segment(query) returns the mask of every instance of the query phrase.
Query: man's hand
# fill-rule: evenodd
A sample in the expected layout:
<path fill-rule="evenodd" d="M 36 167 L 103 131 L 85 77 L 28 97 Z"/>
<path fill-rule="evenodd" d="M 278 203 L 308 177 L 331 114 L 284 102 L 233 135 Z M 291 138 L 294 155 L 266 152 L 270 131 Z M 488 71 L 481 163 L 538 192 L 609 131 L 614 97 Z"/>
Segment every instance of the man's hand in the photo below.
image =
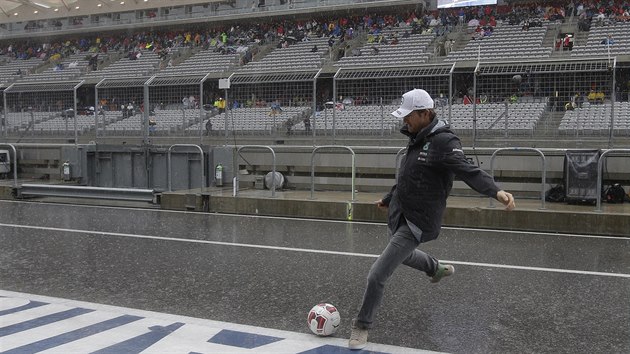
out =
<path fill-rule="evenodd" d="M 515 203 L 514 198 L 512 194 L 502 190 L 498 192 L 497 191 L 496 199 L 500 202 L 506 206 L 506 210 L 510 211 L 514 209 L 515 207 Z"/>
<path fill-rule="evenodd" d="M 382 198 L 381 200 L 375 201 L 376 206 L 380 209 L 385 210 L 389 209 L 388 208 L 388 205 L 384 204 Z"/>

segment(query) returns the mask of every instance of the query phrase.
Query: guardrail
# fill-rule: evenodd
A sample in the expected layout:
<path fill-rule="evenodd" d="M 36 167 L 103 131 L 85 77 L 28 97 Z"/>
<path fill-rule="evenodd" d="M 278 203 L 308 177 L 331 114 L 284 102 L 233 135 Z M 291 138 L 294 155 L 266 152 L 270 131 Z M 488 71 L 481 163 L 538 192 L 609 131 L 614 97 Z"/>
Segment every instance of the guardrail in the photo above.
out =
<path fill-rule="evenodd" d="M 136 201 L 153 203 L 155 200 L 154 190 L 146 189 L 120 188 L 91 187 L 85 186 L 51 185 L 35 184 L 22 184 L 18 189 L 18 196 L 37 196 L 60 197 L 86 198 L 93 199 L 121 200 L 130 201 Z"/>

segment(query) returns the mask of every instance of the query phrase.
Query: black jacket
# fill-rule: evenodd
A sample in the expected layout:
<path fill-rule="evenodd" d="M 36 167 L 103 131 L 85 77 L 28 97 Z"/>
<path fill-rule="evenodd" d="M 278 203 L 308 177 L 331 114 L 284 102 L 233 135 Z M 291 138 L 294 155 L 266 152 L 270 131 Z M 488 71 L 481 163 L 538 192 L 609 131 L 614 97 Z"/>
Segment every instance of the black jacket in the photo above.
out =
<path fill-rule="evenodd" d="M 495 198 L 497 193 L 500 189 L 489 174 L 467 161 L 463 152 L 459 138 L 451 131 L 449 125 L 444 121 L 435 118 L 431 124 L 415 135 L 408 132 L 406 126 L 402 128 L 401 132 L 410 138 L 406 153 L 401 162 L 397 182 L 383 199 L 383 203 L 389 206 L 388 226 L 393 233 L 396 229 L 402 217 L 422 230 L 421 242 L 425 242 L 435 239 L 439 235 L 444 211 L 446 207 L 446 200 L 452 188 L 454 176 L 456 176 L 477 192 Z"/>

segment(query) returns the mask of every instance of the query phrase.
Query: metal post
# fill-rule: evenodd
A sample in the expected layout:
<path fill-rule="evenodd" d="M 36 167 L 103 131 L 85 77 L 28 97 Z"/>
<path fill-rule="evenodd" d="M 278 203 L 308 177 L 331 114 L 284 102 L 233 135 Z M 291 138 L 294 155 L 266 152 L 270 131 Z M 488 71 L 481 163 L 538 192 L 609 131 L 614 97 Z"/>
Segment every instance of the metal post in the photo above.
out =
<path fill-rule="evenodd" d="M 335 144 L 336 136 L 336 108 L 337 92 L 336 81 L 334 77 L 333 80 L 333 96 L 332 100 L 333 104 L 332 111 L 332 136 L 333 144 Z"/>
<path fill-rule="evenodd" d="M 9 117 L 7 117 L 8 108 L 7 103 L 7 97 L 6 88 L 5 90 L 2 94 L 4 101 L 4 106 L 2 119 L 0 122 L 0 138 L 6 138 L 8 134 L 7 135 L 7 130 L 9 123 Z"/>
<path fill-rule="evenodd" d="M 8 126 L 8 113 L 7 96 L 6 89 L 3 93 L 3 100 L 4 104 L 3 115 L 3 119 L 0 125 L 0 138 L 4 138 L 6 139 L 8 135 L 8 130 L 7 132 Z"/>
<path fill-rule="evenodd" d="M 509 136 L 508 127 L 509 107 L 509 103 L 507 99 L 506 98 L 505 104 L 505 108 L 504 127 L 504 136 L 506 141 L 505 142 L 506 146 L 508 143 L 508 141 L 507 140 Z"/>
<path fill-rule="evenodd" d="M 203 121 L 205 117 L 204 102 L 204 91 L 203 86 L 205 82 L 210 75 L 210 73 L 207 73 L 201 81 L 199 85 L 200 87 L 200 96 L 199 103 L 200 107 L 199 118 L 199 145 L 202 145 L 203 139 Z"/>
<path fill-rule="evenodd" d="M 224 111 L 225 121 L 225 144 L 227 147 L 228 143 L 228 108 L 227 110 L 228 104 L 228 90 L 226 89 L 224 90 L 225 94 L 225 107 Z M 234 134 L 236 133 L 234 132 L 233 132 Z"/>
<path fill-rule="evenodd" d="M 143 140 L 143 144 L 149 144 L 149 113 L 150 109 L 149 90 L 149 86 L 156 76 L 153 76 L 143 84 L 143 95 L 144 109 L 142 122 Z"/>
<path fill-rule="evenodd" d="M 324 135 L 328 136 L 327 135 L 327 109 L 325 105 L 324 106 Z"/>
<path fill-rule="evenodd" d="M 452 111 L 453 91 L 453 75 L 455 66 L 454 62 L 449 73 L 449 80 L 448 107 L 448 117 L 449 123 L 452 122 Z"/>
<path fill-rule="evenodd" d="M 479 61 L 473 75 L 474 76 L 473 85 L 473 119 L 472 146 L 473 150 L 476 146 L 477 132 L 477 124 L 476 103 L 477 77 L 480 64 L 480 62 Z"/>
<path fill-rule="evenodd" d="M 99 140 L 98 139 L 98 132 L 99 128 L 98 119 L 98 114 L 100 106 L 99 107 L 98 92 L 98 84 L 97 84 L 94 89 L 95 94 L 94 103 L 95 110 L 94 111 L 95 132 L 95 141 Z"/>
<path fill-rule="evenodd" d="M 99 104 L 98 103 L 98 93 L 100 86 L 100 85 L 107 79 L 103 78 L 95 85 L 95 103 Z M 99 138 L 98 131 L 98 117 L 99 116 L 95 117 L 96 126 L 95 141 L 98 141 L 98 136 Z M 103 114 L 103 129 L 102 136 L 105 136 L 106 117 L 104 111 Z"/>
<path fill-rule="evenodd" d="M 384 136 L 384 110 L 383 103 L 383 99 L 381 96 L 380 101 L 380 108 L 381 112 L 380 116 L 381 130 L 381 138 L 385 137 Z M 382 143 L 382 140 L 381 141 Z"/>
<path fill-rule="evenodd" d="M 77 84 L 73 89 L 74 97 L 74 144 L 76 149 L 78 149 L 78 134 L 77 117 L 78 113 L 77 108 L 77 102 L 78 98 L 77 93 L 78 88 L 82 86 L 85 81 L 86 80 L 83 80 Z"/>
<path fill-rule="evenodd" d="M 77 114 L 78 116 L 77 107 L 77 99 L 78 101 L 77 92 L 77 87 L 75 87 L 73 91 L 74 97 L 74 115 L 73 113 L 74 119 L 74 140 L 75 148 L 78 144 L 78 140 L 77 121 Z"/>
<path fill-rule="evenodd" d="M 312 132 L 311 132 L 313 139 L 313 145 L 315 145 L 316 130 L 315 125 L 317 109 L 317 90 L 316 92 L 317 87 L 316 83 L 319 76 L 322 70 L 321 68 L 317 73 L 313 79 L 313 88 L 312 103 L 311 126 Z"/>
<path fill-rule="evenodd" d="M 611 106 L 610 121 L 609 138 L 608 147 L 609 149 L 613 147 L 614 129 L 614 113 L 615 113 L 614 109 L 616 98 L 616 75 L 615 71 L 616 63 L 616 56 L 612 63 L 612 67 L 608 67 L 612 72 L 613 77 L 612 84 Z M 610 44 L 607 46 L 610 47 Z"/>
<path fill-rule="evenodd" d="M 182 108 L 182 131 L 184 131 L 186 124 L 186 113 L 184 108 Z"/>

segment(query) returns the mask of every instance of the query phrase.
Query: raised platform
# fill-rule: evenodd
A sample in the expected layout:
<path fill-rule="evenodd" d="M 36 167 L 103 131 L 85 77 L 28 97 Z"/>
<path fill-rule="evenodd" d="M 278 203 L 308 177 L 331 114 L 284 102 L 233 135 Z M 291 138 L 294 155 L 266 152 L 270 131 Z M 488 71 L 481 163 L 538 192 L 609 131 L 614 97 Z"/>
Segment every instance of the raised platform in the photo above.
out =
<path fill-rule="evenodd" d="M 386 212 L 378 209 L 373 203 L 383 196 L 379 193 L 357 193 L 352 204 L 350 192 L 315 192 L 313 200 L 310 191 L 278 191 L 273 199 L 269 190 L 240 190 L 238 197 L 233 197 L 231 188 L 215 189 L 181 191 L 161 194 L 161 205 L 162 209 L 200 211 L 205 212 L 276 216 L 381 222 L 386 222 Z M 541 200 L 523 199 L 516 198 L 517 209 L 507 213 L 497 201 L 493 207 L 489 207 L 489 199 L 484 197 L 461 197 L 453 196 L 448 199 L 447 210 L 444 217 L 444 225 L 477 228 L 487 228 L 549 232 L 621 236 L 630 236 L 630 204 L 603 204 L 601 212 L 595 211 L 595 205 L 571 205 L 564 203 L 545 203 L 545 209 L 541 209 Z"/>
<path fill-rule="evenodd" d="M 386 222 L 386 212 L 378 209 L 373 203 L 382 197 L 383 193 L 356 193 L 354 203 L 350 192 L 316 191 L 311 199 L 310 191 L 299 190 L 279 191 L 272 198 L 270 190 L 247 189 L 241 190 L 235 198 L 231 187 L 219 188 L 208 188 L 161 193 L 158 204 L 134 201 L 110 200 L 64 197 L 31 197 L 27 200 L 42 202 L 93 205 L 106 205 L 115 207 L 160 208 L 167 210 L 184 210 L 198 212 L 273 216 L 377 222 Z M 564 203 L 546 203 L 543 210 L 540 200 L 516 198 L 517 209 L 507 213 L 497 201 L 492 208 L 487 197 L 474 197 L 451 196 L 448 200 L 444 221 L 445 226 L 582 234 L 617 236 L 630 236 L 630 203 L 618 204 L 602 203 L 602 211 L 596 211 L 594 205 L 571 205 Z M 0 199 L 13 199 L 12 184 L 3 179 L 0 183 Z"/>

